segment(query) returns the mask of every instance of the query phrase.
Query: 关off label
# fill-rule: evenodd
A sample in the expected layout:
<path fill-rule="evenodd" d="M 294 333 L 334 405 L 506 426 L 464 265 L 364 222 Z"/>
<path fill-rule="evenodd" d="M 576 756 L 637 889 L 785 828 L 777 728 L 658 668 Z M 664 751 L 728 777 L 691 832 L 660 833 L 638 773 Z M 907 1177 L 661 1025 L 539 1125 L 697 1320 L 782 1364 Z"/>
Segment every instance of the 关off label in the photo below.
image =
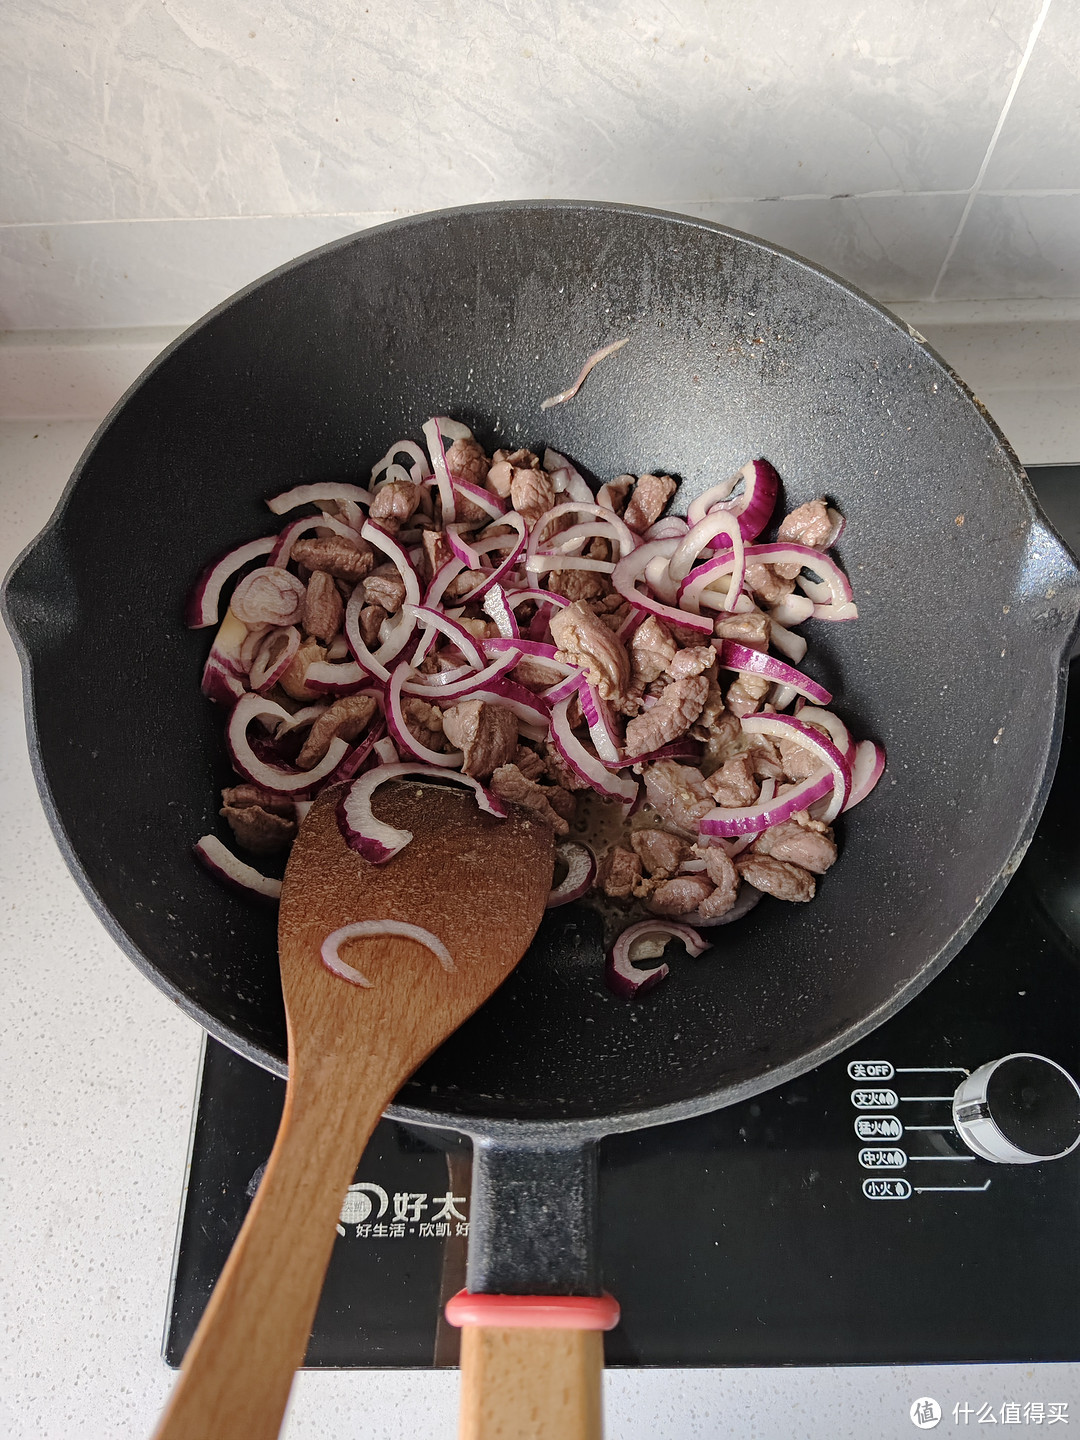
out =
<path fill-rule="evenodd" d="M 847 1074 L 852 1080 L 869 1081 L 885 1081 L 893 1078 L 895 1072 L 892 1063 L 885 1061 L 851 1061 L 847 1067 Z"/>

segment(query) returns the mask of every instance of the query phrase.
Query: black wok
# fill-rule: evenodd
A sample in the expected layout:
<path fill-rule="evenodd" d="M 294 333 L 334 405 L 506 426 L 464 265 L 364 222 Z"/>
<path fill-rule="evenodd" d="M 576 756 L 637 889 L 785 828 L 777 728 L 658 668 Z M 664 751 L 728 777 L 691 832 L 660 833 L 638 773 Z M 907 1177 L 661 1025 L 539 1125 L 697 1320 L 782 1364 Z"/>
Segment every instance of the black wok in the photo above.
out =
<path fill-rule="evenodd" d="M 842 857 L 808 907 L 767 902 L 637 1004 L 617 1000 L 603 987 L 600 919 L 583 905 L 553 911 L 512 979 L 404 1088 L 392 1112 L 399 1119 L 468 1132 L 476 1143 L 469 1288 L 494 1292 L 593 1293 L 600 1288 L 593 1234 L 594 1144 L 604 1133 L 683 1118 L 745 1098 L 816 1066 L 880 1024 L 935 977 L 983 918 L 1020 860 L 1044 802 L 1060 736 L 1064 659 L 1080 607 L 1077 565 L 1042 517 L 1016 459 L 977 402 L 914 332 L 839 280 L 769 245 L 706 223 L 620 206 L 540 202 L 476 207 L 395 222 L 323 248 L 250 287 L 191 328 L 128 392 L 89 445 L 53 522 L 20 559 L 7 582 L 6 609 L 25 664 L 28 723 L 41 795 L 66 858 L 100 916 L 140 969 L 219 1039 L 279 1074 L 287 1058 L 272 918 L 223 891 L 191 861 L 191 841 L 216 825 L 218 787 L 229 780 L 220 715 L 198 693 L 207 637 L 179 623 L 184 594 L 205 556 L 272 528 L 262 498 L 294 483 L 357 475 L 433 412 L 462 416 L 485 443 L 552 444 L 600 477 L 660 468 L 682 476 L 677 508 L 753 455 L 767 454 L 783 477 L 789 506 L 826 492 L 850 519 L 839 552 L 857 591 L 859 623 L 812 626 L 812 665 L 859 731 L 886 743 L 890 765 L 875 794 L 841 823 Z M 626 334 L 631 342 L 596 370 L 573 403 L 541 413 L 540 398 L 562 389 L 592 349 Z"/>

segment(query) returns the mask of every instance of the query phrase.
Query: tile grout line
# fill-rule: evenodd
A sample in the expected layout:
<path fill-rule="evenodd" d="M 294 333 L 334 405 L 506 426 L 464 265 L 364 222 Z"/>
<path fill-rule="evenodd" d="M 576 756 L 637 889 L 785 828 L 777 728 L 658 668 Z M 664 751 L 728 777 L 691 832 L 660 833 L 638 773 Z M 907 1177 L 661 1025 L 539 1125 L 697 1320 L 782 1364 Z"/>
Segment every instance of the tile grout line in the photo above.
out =
<path fill-rule="evenodd" d="M 988 168 L 1010 110 L 1051 6 L 1053 0 L 1045 0 L 1034 23 L 990 139 L 981 165 L 972 186 L 930 294 L 930 301 L 937 301 L 938 292 L 958 244 Z"/>

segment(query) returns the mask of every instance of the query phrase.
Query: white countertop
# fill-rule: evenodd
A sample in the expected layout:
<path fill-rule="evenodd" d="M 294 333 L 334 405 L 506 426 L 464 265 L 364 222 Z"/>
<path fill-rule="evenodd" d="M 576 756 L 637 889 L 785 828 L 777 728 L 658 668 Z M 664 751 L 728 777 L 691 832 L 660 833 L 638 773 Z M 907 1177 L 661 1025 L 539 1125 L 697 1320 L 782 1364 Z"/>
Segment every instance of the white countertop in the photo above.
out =
<path fill-rule="evenodd" d="M 3 1344 L 0 1359 L 0 1432 L 10 1440 L 96 1440 L 148 1436 L 173 1379 L 159 1355 L 202 1032 L 138 974 L 96 920 L 61 860 L 36 795 L 26 751 L 18 664 L 7 633 L 0 634 L 0 894 L 5 924 L 0 944 L 4 994 L 0 1188 L 5 1242 L 0 1250 Z M 934 1396 L 945 1411 L 939 1435 L 969 1433 L 951 1417 L 954 1404 L 1070 1402 L 1070 1423 L 1080 1425 L 1079 1365 L 619 1371 L 607 1374 L 605 1391 L 609 1440 L 806 1437 L 810 1440 L 890 1440 L 915 1434 L 908 1409 L 918 1396 Z M 46 521 L 78 456 L 114 397 L 168 337 L 156 331 L 130 336 L 8 338 L 0 344 L 0 377 L 12 379 L 0 431 L 0 570 Z M 1002 334 L 933 334 L 966 374 L 995 375 L 997 388 L 978 382 L 984 400 L 1001 391 L 999 411 L 1024 460 L 1080 460 L 1075 332 L 1050 317 L 1054 343 L 1020 325 Z M 290 1440 L 370 1437 L 374 1440 L 450 1440 L 456 1430 L 457 1376 L 451 1373 L 346 1371 L 300 1374 L 285 1431 Z M 1046 362 L 1045 384 L 1034 366 L 1016 364 L 1026 345 Z"/>

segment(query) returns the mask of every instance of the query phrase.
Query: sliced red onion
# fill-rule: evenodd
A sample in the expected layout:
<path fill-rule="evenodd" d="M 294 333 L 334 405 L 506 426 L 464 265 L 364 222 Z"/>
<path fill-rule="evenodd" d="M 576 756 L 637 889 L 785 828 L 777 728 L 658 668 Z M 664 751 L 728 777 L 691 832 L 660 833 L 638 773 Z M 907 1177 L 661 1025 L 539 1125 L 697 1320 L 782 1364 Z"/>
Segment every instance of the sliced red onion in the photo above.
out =
<path fill-rule="evenodd" d="M 670 557 L 665 555 L 656 555 L 647 565 L 645 571 L 645 579 L 656 598 L 667 604 L 675 605 L 678 600 L 678 586 L 672 579 L 669 572 Z"/>
<path fill-rule="evenodd" d="M 641 943 L 652 937 L 666 937 L 664 947 L 673 939 L 681 940 L 688 954 L 699 957 L 708 947 L 707 943 L 688 925 L 665 919 L 659 918 L 642 921 L 629 927 L 620 934 L 608 954 L 605 975 L 608 986 L 614 993 L 629 999 L 642 994 L 661 982 L 669 973 L 669 966 L 663 962 L 647 972 L 636 968 L 634 959 L 651 958 L 659 959 L 663 952 L 663 948 L 649 956 L 640 955 Z M 636 948 L 640 951 L 636 957 L 633 952 Z"/>
<path fill-rule="evenodd" d="M 280 900 L 281 881 L 266 876 L 241 860 L 215 835 L 207 835 L 200 838 L 193 847 L 195 855 L 210 873 L 233 888 L 272 901 Z"/>
<path fill-rule="evenodd" d="M 249 627 L 239 653 L 239 668 L 245 674 L 249 674 L 256 655 L 264 639 L 275 627 L 268 624 L 260 624 Z"/>
<path fill-rule="evenodd" d="M 402 685 L 414 673 L 406 663 L 400 663 L 393 672 L 386 690 L 386 717 L 390 732 L 398 748 L 431 766 L 454 768 L 463 764 L 464 756 L 462 751 L 438 752 L 420 742 L 408 727 L 402 708 Z"/>
<path fill-rule="evenodd" d="M 373 481 L 385 470 L 394 463 L 397 455 L 403 453 L 408 455 L 413 462 L 410 471 L 411 479 L 417 484 L 430 477 L 430 472 L 427 459 L 422 448 L 415 442 L 408 440 L 398 440 L 372 469 L 371 476 Z"/>
<path fill-rule="evenodd" d="M 819 575 L 828 593 L 818 591 L 824 598 L 831 598 L 831 602 L 838 606 L 852 601 L 853 597 L 849 580 L 837 564 L 821 551 L 807 546 L 792 543 L 749 545 L 746 551 L 747 560 L 759 564 L 796 564 L 804 567 Z M 808 585 L 815 586 L 817 582 L 807 581 Z M 799 583 L 801 577 L 797 577 L 795 583 Z"/>
<path fill-rule="evenodd" d="M 377 753 L 386 731 L 385 717 L 381 712 L 376 714 L 362 738 L 349 748 L 338 765 L 325 781 L 325 786 L 351 780 L 365 768 L 373 754 Z M 392 759 L 397 760 L 397 753 L 394 749 Z M 382 696 L 380 695 L 380 707 L 382 704 Z"/>
<path fill-rule="evenodd" d="M 679 544 L 668 563 L 669 581 L 677 587 L 687 577 L 703 549 L 710 545 L 732 555 L 732 581 L 728 591 L 737 594 L 742 590 L 745 571 L 744 547 L 739 518 L 723 512 L 713 512 L 696 524 Z M 720 548 L 716 542 L 722 536 L 728 543 Z"/>
<path fill-rule="evenodd" d="M 327 703 L 323 702 L 305 707 L 291 715 L 287 721 L 283 721 L 274 727 L 274 734 L 276 739 L 280 739 L 285 735 L 306 727 L 310 727 L 329 707 Z"/>
<path fill-rule="evenodd" d="M 314 802 L 309 800 L 296 800 L 294 803 L 295 815 L 298 826 L 302 824 Z"/>
<path fill-rule="evenodd" d="M 460 560 L 455 558 L 446 562 L 436 571 L 428 585 L 423 597 L 423 603 L 429 607 L 433 607 L 441 603 L 445 591 L 448 586 L 466 567 Z"/>
<path fill-rule="evenodd" d="M 730 498 L 737 485 L 745 479 L 746 465 L 723 481 L 707 489 L 689 503 L 687 510 L 687 520 L 691 526 L 696 525 L 713 509 Z"/>
<path fill-rule="evenodd" d="M 354 590 L 346 606 L 344 626 L 346 639 L 360 670 L 369 676 L 374 676 L 386 683 L 389 679 L 388 663 L 396 659 L 407 643 L 415 627 L 411 617 L 403 614 L 398 624 L 376 654 L 372 654 L 363 639 L 360 629 L 360 613 L 365 603 L 362 585 L 358 585 Z"/>
<path fill-rule="evenodd" d="M 538 697 L 524 687 L 505 677 L 494 681 L 490 688 L 472 690 L 466 698 L 497 704 L 512 710 L 519 720 L 526 725 L 542 731 L 543 735 L 537 738 L 546 738 L 549 725 L 549 714 Z"/>
<path fill-rule="evenodd" d="M 353 967 L 341 959 L 339 952 L 342 945 L 351 940 L 364 937 L 399 936 L 412 939 L 432 952 L 446 971 L 454 971 L 455 967 L 450 953 L 441 940 L 422 927 L 393 920 L 386 919 L 355 922 L 339 928 L 326 937 L 321 946 L 321 961 L 331 972 L 350 983 L 371 989 L 372 983 Z"/>
<path fill-rule="evenodd" d="M 608 537 L 617 543 L 620 557 L 625 557 L 633 553 L 638 545 L 638 539 L 621 518 L 612 511 L 595 502 L 569 501 L 555 506 L 546 511 L 533 528 L 528 547 L 529 557 L 545 553 L 543 537 L 551 524 L 555 521 L 571 515 L 581 515 L 603 523 L 609 531 Z"/>
<path fill-rule="evenodd" d="M 793 593 L 772 606 L 769 611 L 770 617 L 774 622 L 783 626 L 791 626 L 804 623 L 814 612 L 814 602 L 807 596 Z"/>
<path fill-rule="evenodd" d="M 300 647 L 300 632 L 294 625 L 284 629 L 274 630 L 264 638 L 256 654 L 249 673 L 249 684 L 253 690 L 263 691 L 272 688 L 287 671 Z"/>
<path fill-rule="evenodd" d="M 585 503 L 592 503 L 595 499 L 591 488 L 572 462 L 566 457 L 546 448 L 542 462 L 544 470 L 553 475 L 553 479 L 560 475 L 565 476 L 565 484 L 561 487 L 556 483 L 557 491 L 561 490 L 573 500 Z"/>
<path fill-rule="evenodd" d="M 276 544 L 276 537 L 263 537 L 227 551 L 203 569 L 190 592 L 185 609 L 185 623 L 191 628 L 205 628 L 218 623 L 221 591 L 227 580 L 246 564 L 271 552 Z"/>
<path fill-rule="evenodd" d="M 333 696 L 338 698 L 357 693 L 371 684 L 372 676 L 366 669 L 355 661 L 334 662 L 316 661 L 309 665 L 304 673 L 303 682 L 305 687 L 316 692 Z"/>
<path fill-rule="evenodd" d="M 517 638 L 520 633 L 513 609 L 508 602 L 506 593 L 498 583 L 493 583 L 484 596 L 481 603 L 484 610 L 497 626 L 502 637 L 510 639 Z"/>
<path fill-rule="evenodd" d="M 851 769 L 851 791 L 844 810 L 848 811 L 867 797 L 875 787 L 884 771 L 886 763 L 886 755 L 883 748 L 869 739 L 857 743 Z"/>
<path fill-rule="evenodd" d="M 851 773 L 849 759 L 817 728 L 794 716 L 754 714 L 744 717 L 741 722 L 744 733 L 764 734 L 776 739 L 785 739 L 811 750 L 828 768 L 832 775 L 833 783 L 832 796 L 821 818 L 828 824 L 843 809 L 849 797 L 851 785 Z"/>
<path fill-rule="evenodd" d="M 681 539 L 686 536 L 690 528 L 686 520 L 678 516 L 665 516 L 658 520 L 644 532 L 643 539 L 647 541 L 669 539 Z"/>
<path fill-rule="evenodd" d="M 704 753 L 704 745 L 687 734 L 652 751 L 623 757 L 611 763 L 610 768 L 618 769 L 654 763 L 662 759 L 700 761 Z"/>
<path fill-rule="evenodd" d="M 676 540 L 646 542 L 618 562 L 612 577 L 615 589 L 636 608 L 670 623 L 712 635 L 713 619 L 689 613 L 657 601 L 645 595 L 636 588 L 636 581 L 643 575 L 648 564 L 658 555 L 670 556 L 679 545 Z"/>
<path fill-rule="evenodd" d="M 223 665 L 211 655 L 204 665 L 201 682 L 201 692 L 208 699 L 215 703 L 230 706 L 247 692 L 244 682 L 240 675 Z"/>
<path fill-rule="evenodd" d="M 355 503 L 370 504 L 373 497 L 369 491 L 355 484 L 339 482 L 320 482 L 294 487 L 267 500 L 268 508 L 277 516 L 306 503 L 340 502 L 351 501 Z"/>
<path fill-rule="evenodd" d="M 592 353 L 585 362 L 577 377 L 570 387 L 542 401 L 540 408 L 544 410 L 563 403 L 573 398 L 592 369 L 602 360 L 617 351 L 629 341 L 628 336 Z"/>
<path fill-rule="evenodd" d="M 539 606 L 547 606 L 555 608 L 563 608 L 569 603 L 563 596 L 549 590 L 538 588 L 522 588 L 506 592 L 508 605 L 516 611 L 517 606 L 526 601 L 534 602 Z"/>
<path fill-rule="evenodd" d="M 803 703 L 797 711 L 797 719 L 806 724 L 816 725 L 825 731 L 837 749 L 850 763 L 853 758 L 854 743 L 846 724 L 834 712 Z"/>
<path fill-rule="evenodd" d="M 268 718 L 278 722 L 290 720 L 290 713 L 281 706 L 257 694 L 247 694 L 236 702 L 226 728 L 226 738 L 232 761 L 238 772 L 255 784 L 275 793 L 282 794 L 308 790 L 334 769 L 347 750 L 347 742 L 339 738 L 333 739 L 325 757 L 310 770 L 287 770 L 265 763 L 255 753 L 247 737 L 247 729 L 254 720 Z"/>
<path fill-rule="evenodd" d="M 398 763 L 400 759 L 399 752 L 391 737 L 387 736 L 376 742 L 373 748 L 382 765 Z"/>
<path fill-rule="evenodd" d="M 846 520 L 842 513 L 832 507 L 827 507 L 827 515 L 832 523 L 832 528 L 828 536 L 820 548 L 826 550 L 830 549 L 838 543 L 846 527 Z"/>
<path fill-rule="evenodd" d="M 485 661 L 476 641 L 467 629 L 457 621 L 452 619 L 443 612 L 430 607 L 405 602 L 402 607 L 403 611 L 430 628 L 441 632 L 448 637 L 469 663 L 479 670 L 484 667 Z"/>
<path fill-rule="evenodd" d="M 306 532 L 317 529 L 328 529 L 348 540 L 355 541 L 357 532 L 353 527 L 331 516 L 322 514 L 312 517 L 303 517 L 293 521 L 284 526 L 268 559 L 268 564 L 273 567 L 284 568 L 290 560 L 293 544 Z"/>
<path fill-rule="evenodd" d="M 526 572 L 530 575 L 537 575 L 560 571 L 578 570 L 606 574 L 612 574 L 615 568 L 614 562 L 569 555 L 536 554 L 529 557 L 526 562 Z"/>
<path fill-rule="evenodd" d="M 505 515 L 507 508 L 502 499 L 492 492 L 478 486 L 456 475 L 451 475 L 451 482 L 456 491 L 476 505 L 495 520 Z"/>
<path fill-rule="evenodd" d="M 804 637 L 787 629 L 774 619 L 770 625 L 770 643 L 796 664 L 800 663 L 805 656 L 808 648 L 807 642 Z"/>
<path fill-rule="evenodd" d="M 480 809 L 500 818 L 506 818 L 507 811 L 501 799 L 472 778 L 463 774 L 411 763 L 382 765 L 356 779 L 345 793 L 338 807 L 338 822 L 347 843 L 364 858 L 374 863 L 385 863 L 407 845 L 413 837 L 411 832 L 393 827 L 377 819 L 372 813 L 371 802 L 374 791 L 384 782 L 406 776 L 419 776 L 434 780 L 449 780 L 469 787 L 475 792 Z"/>
<path fill-rule="evenodd" d="M 514 569 L 526 542 L 526 529 L 524 519 L 516 512 L 509 512 L 504 518 L 504 523 L 511 525 L 519 532 L 517 540 L 511 544 L 504 557 L 477 586 L 459 598 L 459 603 L 463 605 L 480 600 L 492 585 L 499 583 Z M 510 536 L 492 537 L 496 540 L 509 540 Z M 425 603 L 433 603 L 429 598 Z"/>
<path fill-rule="evenodd" d="M 281 567 L 262 567 L 251 572 L 240 581 L 232 596 L 231 607 L 235 615 L 247 625 L 267 624 L 278 626 L 289 626 L 300 618 L 307 589 L 297 577 Z"/>
<path fill-rule="evenodd" d="M 350 653 L 347 641 L 343 633 L 339 633 L 327 648 L 326 660 L 331 663 L 347 659 Z"/>
<path fill-rule="evenodd" d="M 403 689 L 405 694 L 441 701 L 451 697 L 469 696 L 474 690 L 489 685 L 513 668 L 519 658 L 513 652 L 499 657 L 482 669 L 453 682 L 440 684 L 438 676 L 416 675 L 405 682 Z"/>
<path fill-rule="evenodd" d="M 852 602 L 847 602 L 840 604 L 815 604 L 812 618 L 820 620 L 835 622 L 853 621 L 858 619 L 858 611 L 856 605 Z"/>
<path fill-rule="evenodd" d="M 600 760 L 607 765 L 619 762 L 622 738 L 613 711 L 589 680 L 582 678 L 579 691 L 580 702 L 593 745 Z"/>
<path fill-rule="evenodd" d="M 753 541 L 767 525 L 775 509 L 779 488 L 779 477 L 773 466 L 763 458 L 747 462 L 734 476 L 705 492 L 689 504 L 687 516 L 693 526 L 708 514 L 722 510 L 737 518 L 742 537 L 747 542 Z M 741 480 L 743 490 L 732 498 L 732 493 Z"/>
<path fill-rule="evenodd" d="M 551 714 L 551 738 L 562 757 L 575 773 L 600 794 L 629 806 L 637 798 L 639 787 L 637 779 L 608 770 L 596 755 L 590 753 L 575 736 L 568 719 L 569 697 L 556 703 Z"/>
<path fill-rule="evenodd" d="M 819 705 L 829 705 L 833 699 L 831 693 L 803 673 L 765 653 L 756 650 L 729 639 L 713 641 L 718 652 L 719 666 L 741 673 L 752 673 L 763 677 L 778 685 L 789 687 Z"/>
<path fill-rule="evenodd" d="M 541 696 L 547 704 L 553 706 L 559 702 L 568 699 L 578 690 L 580 682 L 583 677 L 583 672 L 575 667 L 569 667 L 571 673 L 551 687 L 541 692 Z"/>
<path fill-rule="evenodd" d="M 767 710 L 770 704 L 776 712 L 786 711 L 791 704 L 799 697 L 799 691 L 791 685 L 774 685 L 769 694 L 769 701 L 763 708 Z"/>
<path fill-rule="evenodd" d="M 779 798 L 759 802 L 753 806 L 736 808 L 716 807 L 705 815 L 699 823 L 699 833 L 707 836 L 736 837 L 747 834 L 753 835 L 789 819 L 797 810 L 806 809 L 830 793 L 834 784 L 834 774 L 827 768 L 798 784 Z"/>
<path fill-rule="evenodd" d="M 561 669 L 568 668 L 555 660 L 556 646 L 550 643 L 525 640 L 518 637 L 510 639 L 501 636 L 485 638 L 481 643 L 485 654 L 491 655 L 515 653 L 519 656 L 526 655 L 550 661 Z"/>
<path fill-rule="evenodd" d="M 740 887 L 733 907 L 726 913 L 718 917 L 704 917 L 697 910 L 679 918 L 684 922 L 698 928 L 709 928 L 729 924 L 742 918 L 759 903 L 763 892 L 744 881 Z M 746 844 L 750 844 L 755 837 L 750 836 L 745 839 Z"/>
<path fill-rule="evenodd" d="M 587 845 L 574 841 L 562 841 L 555 846 L 556 856 L 566 864 L 567 872 L 562 881 L 550 891 L 545 908 L 555 908 L 581 898 L 592 886 L 596 872 L 596 860 L 593 852 Z"/>
<path fill-rule="evenodd" d="M 398 540 L 375 522 L 367 520 L 361 530 L 361 537 L 374 547 L 381 550 L 394 564 L 398 570 L 405 587 L 405 601 L 413 605 L 419 604 L 421 599 L 419 578 L 406 550 Z"/>
<path fill-rule="evenodd" d="M 244 646 L 251 632 L 249 628 L 232 613 L 231 609 L 227 609 L 215 636 L 207 659 L 213 661 L 222 668 L 239 675 L 245 675 L 248 667 L 243 658 Z"/>
<path fill-rule="evenodd" d="M 440 423 L 443 417 L 435 417 L 425 423 L 422 428 L 427 442 L 434 478 L 440 494 L 442 523 L 444 527 L 456 520 L 456 501 L 452 482 L 448 470 Z"/>

